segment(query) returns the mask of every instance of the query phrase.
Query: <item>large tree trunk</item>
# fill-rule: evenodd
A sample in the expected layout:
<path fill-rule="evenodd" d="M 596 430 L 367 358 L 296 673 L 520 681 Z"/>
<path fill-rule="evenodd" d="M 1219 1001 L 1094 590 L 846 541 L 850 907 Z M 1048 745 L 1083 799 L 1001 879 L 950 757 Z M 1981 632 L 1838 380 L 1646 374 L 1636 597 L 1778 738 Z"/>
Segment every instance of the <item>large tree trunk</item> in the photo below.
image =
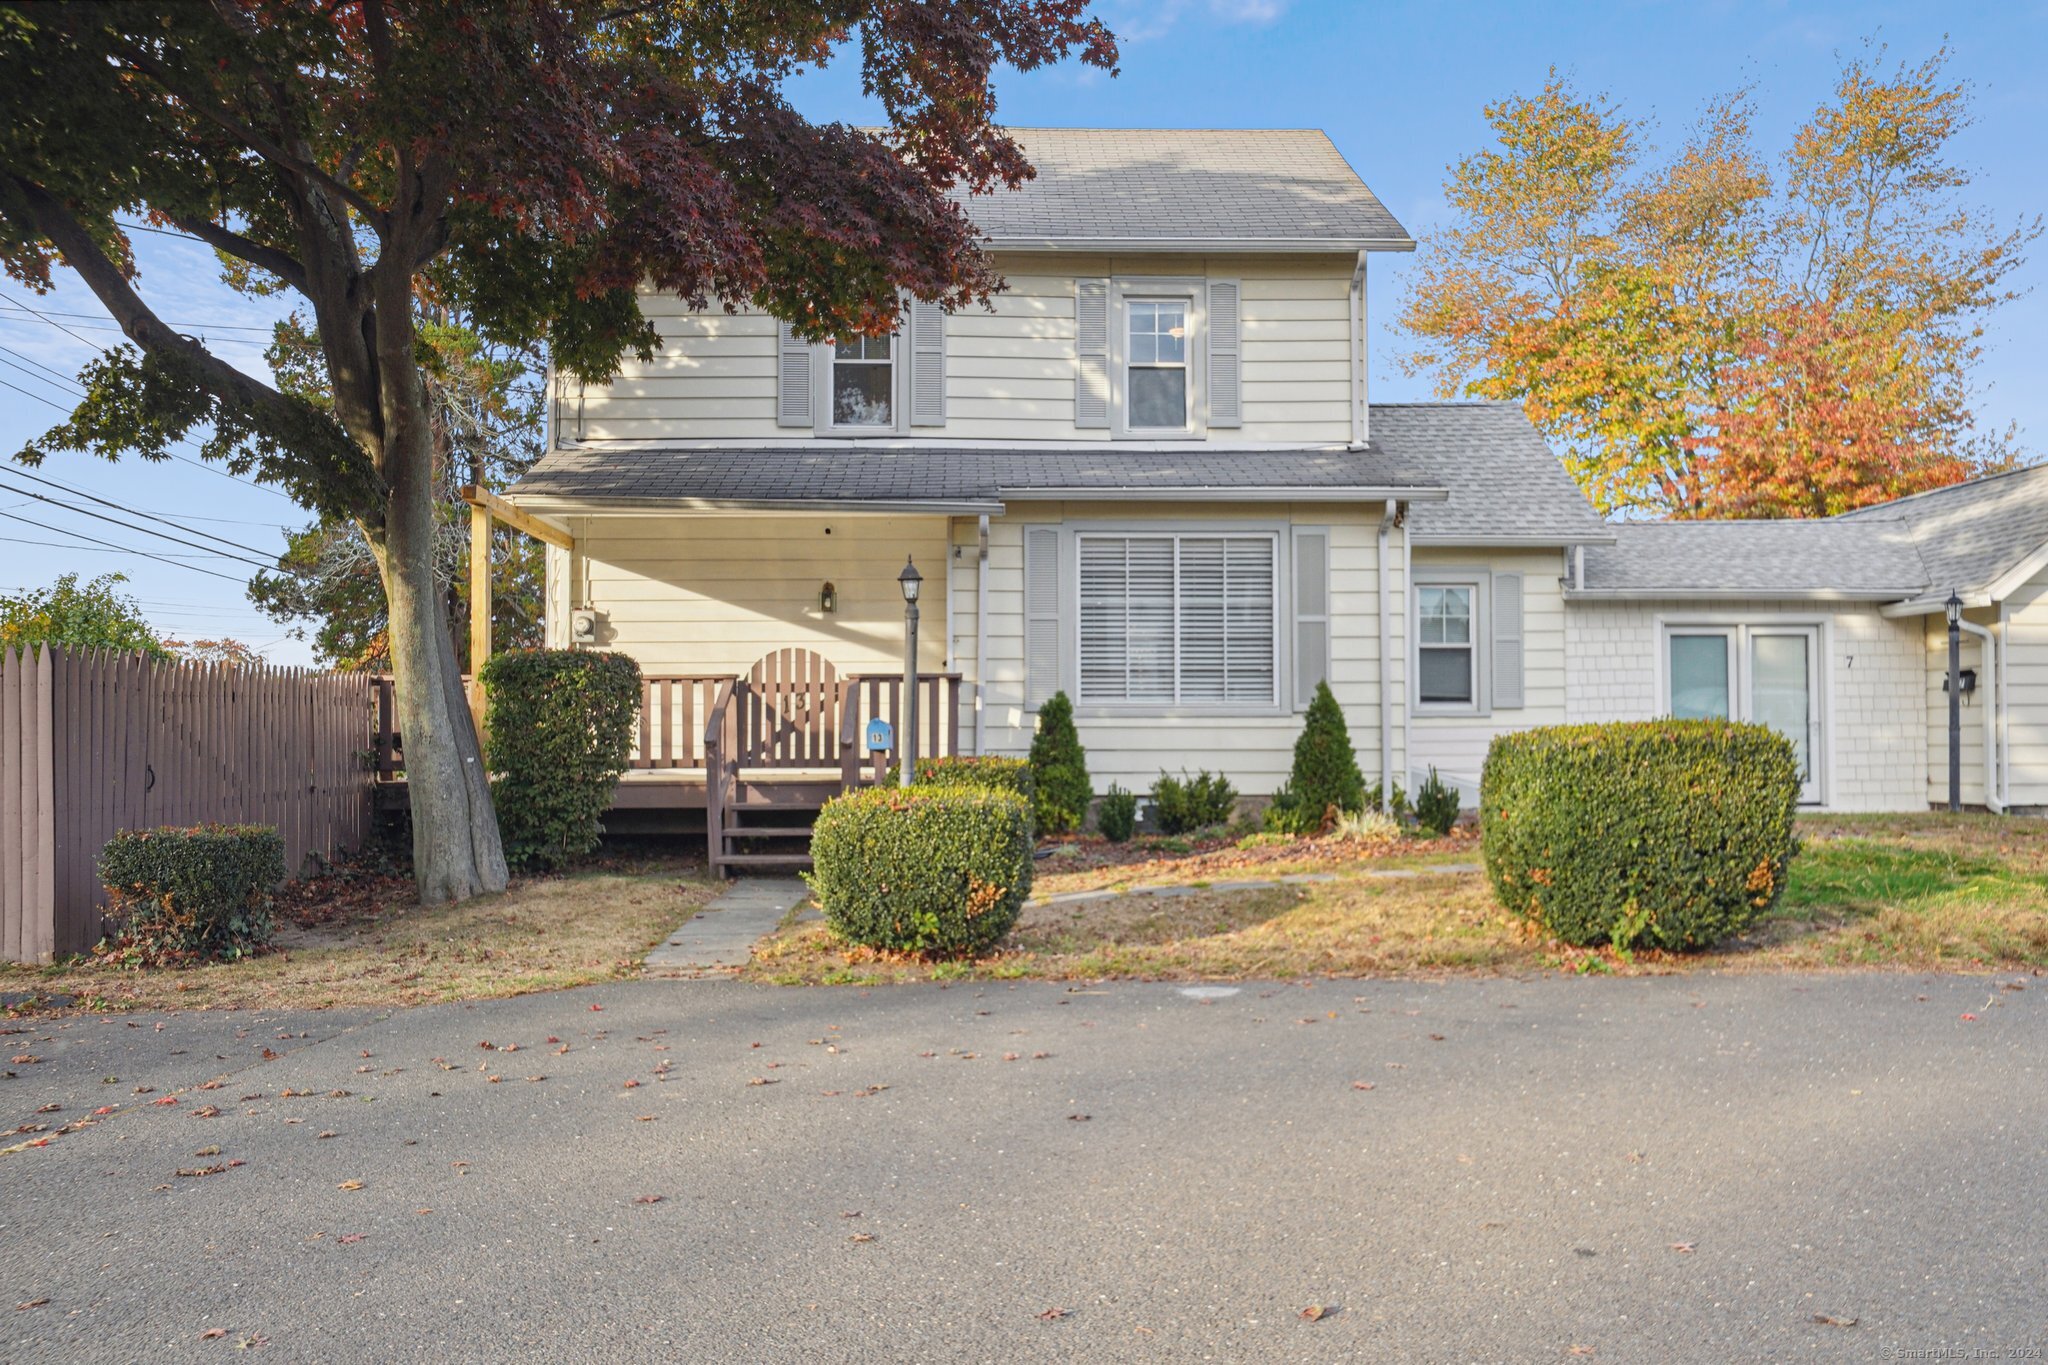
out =
<path fill-rule="evenodd" d="M 435 485 L 428 412 L 415 368 L 386 367 L 382 389 L 389 492 L 382 536 L 371 535 L 388 603 L 389 640 L 412 823 L 415 882 L 422 903 L 437 903 L 505 889 L 508 874 L 486 771 L 447 624 L 445 601 L 435 570 Z"/>

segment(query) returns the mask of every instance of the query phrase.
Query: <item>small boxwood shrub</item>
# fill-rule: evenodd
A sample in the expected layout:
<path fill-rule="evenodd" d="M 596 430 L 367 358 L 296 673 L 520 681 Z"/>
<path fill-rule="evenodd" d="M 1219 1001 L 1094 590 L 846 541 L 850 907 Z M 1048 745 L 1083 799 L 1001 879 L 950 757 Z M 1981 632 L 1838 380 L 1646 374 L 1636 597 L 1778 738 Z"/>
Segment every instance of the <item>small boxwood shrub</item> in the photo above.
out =
<path fill-rule="evenodd" d="M 973 956 L 991 949 L 1013 925 L 1031 886 L 1033 863 L 1031 812 L 1022 797 L 1011 792 L 938 785 L 906 789 L 877 786 L 829 801 L 817 818 L 810 847 L 814 869 L 807 879 L 833 929 L 844 939 L 873 948 L 931 956 Z"/>
<path fill-rule="evenodd" d="M 1264 815 L 1264 825 L 1268 831 L 1297 835 L 1317 834 L 1333 827 L 1343 814 L 1356 814 L 1366 807 L 1366 786 L 1351 743 L 1345 718 L 1327 682 L 1319 682 L 1304 718 L 1303 730 L 1295 743 L 1290 777 L 1274 796 Z"/>
<path fill-rule="evenodd" d="M 1028 756 L 1034 780 L 1033 800 L 1037 829 L 1044 834 L 1058 834 L 1078 829 L 1086 818 L 1093 794 L 1084 751 L 1074 723 L 1072 705 L 1064 692 L 1057 692 L 1040 707 L 1036 732 Z"/>
<path fill-rule="evenodd" d="M 555 869 L 590 851 L 598 842 L 617 781 L 627 769 L 641 691 L 640 669 L 632 658 L 618 653 L 562 650 L 522 650 L 493 655 L 482 671 L 488 699 L 488 757 L 494 774 L 493 797 L 507 860 L 516 867 Z"/>
<path fill-rule="evenodd" d="M 1725 721 L 1664 721 L 1539 728 L 1495 738 L 1482 777 L 1482 845 L 1489 878 L 1502 905 L 1568 943 L 1689 949 L 1707 946 L 1746 928 L 1769 909 L 1784 889 L 1787 865 L 1796 848 L 1793 822 L 1800 783 L 1790 741 L 1766 727 Z"/>
<path fill-rule="evenodd" d="M 272 826 L 204 825 L 187 828 L 167 827 L 118 833 L 103 846 L 96 870 L 110 897 L 111 947 L 143 964 L 162 965 L 203 958 L 236 960 L 256 952 L 272 938 L 271 896 L 286 877 L 283 840 Z"/>
<path fill-rule="evenodd" d="M 1135 831 L 1138 803 L 1137 795 L 1112 782 L 1102 798 L 1097 811 L 1097 828 L 1107 841 L 1114 843 L 1127 842 Z"/>
<path fill-rule="evenodd" d="M 1191 778 L 1184 771 L 1178 779 L 1162 771 L 1150 792 L 1160 832 L 1173 835 L 1228 823 L 1234 817 L 1237 794 L 1226 778 L 1203 770 Z"/>
<path fill-rule="evenodd" d="M 1424 782 L 1418 786 L 1414 803 L 1417 822 L 1426 831 L 1439 837 L 1447 834 L 1457 822 L 1461 809 L 1461 799 L 1458 787 L 1443 780 L 1432 765 Z"/>

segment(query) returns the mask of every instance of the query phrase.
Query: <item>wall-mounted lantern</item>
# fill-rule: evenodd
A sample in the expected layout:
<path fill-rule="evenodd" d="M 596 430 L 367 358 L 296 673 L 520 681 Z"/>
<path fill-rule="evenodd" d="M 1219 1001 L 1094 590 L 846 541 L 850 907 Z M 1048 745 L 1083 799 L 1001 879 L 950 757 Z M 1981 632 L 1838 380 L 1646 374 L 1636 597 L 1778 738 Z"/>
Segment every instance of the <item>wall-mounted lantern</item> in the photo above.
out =
<path fill-rule="evenodd" d="M 821 588 L 818 601 L 821 613 L 826 614 L 836 613 L 838 602 L 836 589 L 833 583 L 826 581 Z"/>

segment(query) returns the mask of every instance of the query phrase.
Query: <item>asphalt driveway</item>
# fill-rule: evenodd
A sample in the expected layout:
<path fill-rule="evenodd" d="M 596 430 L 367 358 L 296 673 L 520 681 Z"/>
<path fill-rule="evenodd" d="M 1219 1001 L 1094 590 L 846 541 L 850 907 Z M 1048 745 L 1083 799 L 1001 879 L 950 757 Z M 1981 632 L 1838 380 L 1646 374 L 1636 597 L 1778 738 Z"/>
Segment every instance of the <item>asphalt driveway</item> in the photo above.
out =
<path fill-rule="evenodd" d="M 0 1037 L 0 1125 L 29 1124 L 0 1166 L 0 1360 L 191 1360 L 476 1360 L 1882 1360 L 1946 1348 L 2015 1360 L 2048 1346 L 2048 979 L 1760 976 L 1264 986 L 1204 1001 L 1167 985 L 786 990 L 711 981 L 653 982 L 382 1016 L 213 1014 L 43 1022 Z"/>

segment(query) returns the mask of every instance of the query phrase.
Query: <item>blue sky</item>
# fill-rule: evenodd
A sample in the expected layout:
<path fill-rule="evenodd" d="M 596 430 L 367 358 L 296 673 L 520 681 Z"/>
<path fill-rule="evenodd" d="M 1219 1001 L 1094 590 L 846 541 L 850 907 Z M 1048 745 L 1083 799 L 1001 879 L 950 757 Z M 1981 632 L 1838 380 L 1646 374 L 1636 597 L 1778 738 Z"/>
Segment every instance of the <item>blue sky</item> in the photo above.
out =
<path fill-rule="evenodd" d="M 1674 144 L 1708 97 L 1746 83 L 1755 85 L 1760 145 L 1773 152 L 1828 93 L 1841 56 L 1873 34 L 1911 62 L 1949 42 L 1954 73 L 1975 85 L 1976 123 L 1958 144 L 1959 159 L 1979 176 L 1970 197 L 2008 224 L 2048 208 L 2048 159 L 2040 129 L 2048 122 L 2048 7 L 2029 5 L 1650 3 L 1575 6 L 1370 4 L 1348 0 L 1103 0 L 1100 11 L 1125 41 L 1119 78 L 1071 68 L 1003 80 L 998 116 L 1019 125 L 1321 127 L 1413 233 L 1438 223 L 1445 166 L 1485 142 L 1482 105 L 1509 92 L 1536 90 L 1554 64 L 1589 92 L 1605 92 Z M 184 568 L 116 552 L 17 543 L 72 541 L 19 518 L 178 557 L 191 549 L 62 511 L 13 491 L 24 487 L 79 503 L 80 498 L 0 472 L 0 590 L 45 584 L 60 572 L 122 570 L 160 627 L 173 634 L 240 637 L 281 662 L 309 662 L 309 651 L 253 612 L 238 586 L 247 565 L 199 555 Z M 68 377 L 112 332 L 91 294 L 71 279 L 41 299 L 0 281 L 0 449 L 12 450 L 54 420 L 70 386 L 39 366 Z M 275 553 L 300 514 L 281 496 L 185 463 L 102 462 L 78 456 L 56 458 L 36 473 L 105 499 L 187 523 L 248 547 Z M 209 252 L 154 235 L 138 239 L 142 290 L 164 317 L 218 344 L 229 360 L 260 372 L 261 327 L 279 311 L 275 302 L 245 300 L 218 285 Z M 1987 426 L 2017 422 L 2029 452 L 2048 453 L 2048 389 L 2036 376 L 2048 347 L 2047 246 L 2016 282 L 2034 292 L 2005 309 L 1994 323 L 1983 373 Z M 1374 277 L 1374 398 L 1426 397 L 1392 363 L 1397 340 L 1384 329 L 1402 292 L 1402 258 L 1380 258 Z M 796 99 L 814 118 L 874 119 L 849 62 L 801 80 Z M 77 334 L 25 315 L 25 303 Z"/>

